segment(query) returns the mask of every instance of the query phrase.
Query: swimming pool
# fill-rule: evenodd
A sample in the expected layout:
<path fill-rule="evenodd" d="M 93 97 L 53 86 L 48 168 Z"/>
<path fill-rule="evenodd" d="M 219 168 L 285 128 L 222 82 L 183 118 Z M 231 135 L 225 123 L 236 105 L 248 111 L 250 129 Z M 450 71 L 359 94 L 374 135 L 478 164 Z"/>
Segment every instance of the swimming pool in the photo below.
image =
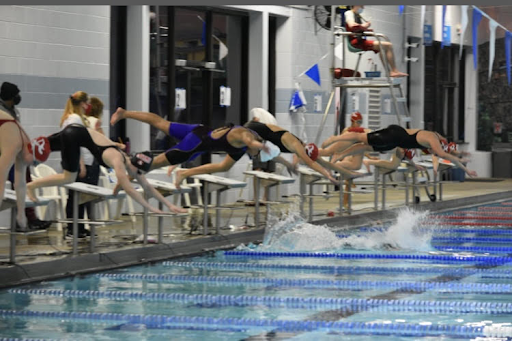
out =
<path fill-rule="evenodd" d="M 267 232 L 263 245 L 241 246 L 231 251 L 220 251 L 202 256 L 41 283 L 0 291 L 0 338 L 91 340 L 200 340 L 332 340 L 371 340 L 378 336 L 382 340 L 438 339 L 490 337 L 512 337 L 512 251 L 510 246 L 512 239 L 512 201 L 469 208 L 439 214 L 427 214 L 404 210 L 394 224 L 338 231 L 308 224 L 295 217 L 279 223 Z"/>

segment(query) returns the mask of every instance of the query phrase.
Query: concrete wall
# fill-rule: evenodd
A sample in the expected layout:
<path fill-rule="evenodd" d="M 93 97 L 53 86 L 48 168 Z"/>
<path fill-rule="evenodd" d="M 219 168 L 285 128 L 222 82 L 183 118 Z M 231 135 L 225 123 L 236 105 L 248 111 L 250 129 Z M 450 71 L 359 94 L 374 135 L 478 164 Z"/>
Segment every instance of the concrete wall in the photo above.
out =
<path fill-rule="evenodd" d="M 81 90 L 98 97 L 104 102 L 105 108 L 109 108 L 110 34 L 110 6 L 0 6 L 0 42 L 2 46 L 0 53 L 0 83 L 6 81 L 17 84 L 21 91 L 22 101 L 18 107 L 20 111 L 22 125 L 31 137 L 50 134 L 59 130 L 59 123 L 66 101 L 73 92 Z M 47 164 L 60 171 L 60 155 L 53 152 Z M 0 215 L 0 226 L 8 226 L 8 219 L 5 212 Z M 107 119 L 103 119 L 103 128 L 108 136 L 109 127 Z M 104 111 L 104 116 L 108 118 L 108 111 Z"/>

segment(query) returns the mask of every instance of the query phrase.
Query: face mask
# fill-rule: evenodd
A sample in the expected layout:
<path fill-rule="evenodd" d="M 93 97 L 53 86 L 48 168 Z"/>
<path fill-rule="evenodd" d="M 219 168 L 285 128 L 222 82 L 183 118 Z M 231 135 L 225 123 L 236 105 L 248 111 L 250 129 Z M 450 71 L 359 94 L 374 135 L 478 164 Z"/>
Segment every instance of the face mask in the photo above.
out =
<path fill-rule="evenodd" d="M 87 103 L 86 106 L 85 110 L 85 114 L 87 117 L 90 113 L 92 107 L 90 103 Z"/>
<path fill-rule="evenodd" d="M 18 105 L 21 101 L 21 97 L 19 94 L 17 95 L 13 98 L 13 101 L 14 105 Z"/>
<path fill-rule="evenodd" d="M 358 14 L 362 14 L 364 9 L 363 8 L 359 8 L 357 11 Z"/>

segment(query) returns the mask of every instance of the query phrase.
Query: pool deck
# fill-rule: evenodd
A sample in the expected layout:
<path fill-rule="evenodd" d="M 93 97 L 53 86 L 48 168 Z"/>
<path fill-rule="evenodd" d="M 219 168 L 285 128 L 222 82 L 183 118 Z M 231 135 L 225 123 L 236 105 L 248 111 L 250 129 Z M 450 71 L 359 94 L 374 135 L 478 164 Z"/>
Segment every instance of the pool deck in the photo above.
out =
<path fill-rule="evenodd" d="M 0 287 L 8 287 L 32 282 L 82 274 L 174 258 L 190 256 L 220 249 L 230 249 L 242 244 L 261 242 L 265 231 L 265 208 L 260 208 L 260 227 L 251 226 L 254 222 L 254 208 L 237 202 L 241 209 L 222 213 L 220 234 L 202 236 L 202 211 L 193 209 L 189 218 L 165 218 L 164 244 L 144 244 L 135 239 L 142 234 L 142 222 L 140 216 L 134 225 L 127 216 L 123 216 L 124 223 L 101 228 L 97 228 L 97 253 L 88 253 L 89 239 L 79 242 L 79 255 L 75 256 L 71 254 L 71 241 L 62 240 L 62 232 L 53 227 L 47 232 L 29 236 L 21 235 L 17 237 L 17 265 L 7 263 L 9 255 L 8 234 L 0 235 Z M 338 191 L 331 196 L 314 197 L 313 223 L 346 228 L 368 224 L 376 225 L 395 218 L 398 210 L 404 207 L 405 198 L 404 189 L 391 187 L 387 189 L 386 210 L 374 210 L 373 193 L 355 193 L 352 201 L 353 215 L 339 215 L 336 211 L 338 207 Z M 425 191 L 421 190 L 421 204 L 411 206 L 419 210 L 439 211 L 509 199 L 512 199 L 512 179 L 475 179 L 478 180 L 443 184 L 443 201 L 430 202 L 427 197 Z M 272 212 L 285 216 L 299 206 L 292 204 L 271 204 Z M 149 234 L 157 234 L 157 219 L 150 219 Z M 328 217 L 327 211 L 335 212 L 335 217 Z M 298 203 L 298 196 L 287 198 Z"/>

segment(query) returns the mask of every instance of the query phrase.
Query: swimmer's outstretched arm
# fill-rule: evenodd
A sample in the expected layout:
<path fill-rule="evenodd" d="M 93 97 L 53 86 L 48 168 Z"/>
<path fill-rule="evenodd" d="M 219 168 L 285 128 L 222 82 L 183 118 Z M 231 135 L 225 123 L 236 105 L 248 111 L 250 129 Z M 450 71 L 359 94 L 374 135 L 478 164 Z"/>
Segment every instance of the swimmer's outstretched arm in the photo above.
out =
<path fill-rule="evenodd" d="M 352 178 L 356 177 L 360 177 L 364 175 L 360 173 L 350 170 L 347 169 L 343 167 L 330 162 L 322 159 L 323 158 L 319 158 L 315 161 L 318 163 L 322 166 L 327 169 L 330 169 L 339 172 L 339 173 Z"/>
<path fill-rule="evenodd" d="M 139 174 L 135 174 L 135 178 L 136 178 L 138 183 L 142 186 L 146 193 L 149 193 L 158 200 L 166 206 L 168 207 L 171 212 L 178 213 L 185 213 L 188 211 L 187 210 L 180 207 L 176 206 L 171 203 L 157 190 L 149 183 L 144 175 Z"/>
<path fill-rule="evenodd" d="M 211 163 L 188 169 L 182 169 L 177 171 L 176 174 L 175 186 L 180 189 L 181 182 L 188 177 L 195 175 L 204 174 L 210 174 L 212 173 L 228 171 L 236 162 L 236 161 L 228 155 L 219 163 Z"/>
<path fill-rule="evenodd" d="M 150 205 L 144 198 L 132 185 L 131 181 L 126 173 L 126 169 L 121 162 L 115 162 L 113 166 L 114 171 L 116 175 L 118 181 L 118 185 L 120 185 L 122 189 L 124 189 L 126 193 L 138 203 L 152 212 L 157 213 L 164 213 L 164 212 Z"/>
<path fill-rule="evenodd" d="M 450 161 L 456 165 L 463 170 L 471 177 L 476 177 L 477 175 L 478 174 L 474 171 L 468 169 L 464 166 L 459 158 L 451 154 L 445 152 L 438 141 L 435 141 L 435 143 L 431 143 L 431 148 L 435 155 Z"/>
<path fill-rule="evenodd" d="M 357 143 L 344 150 L 344 151 L 336 155 L 331 161 L 331 162 L 335 163 L 340 160 L 348 156 L 359 154 L 365 154 L 363 153 L 374 151 L 372 147 L 366 144 L 362 143 Z"/>
<path fill-rule="evenodd" d="M 292 173 L 296 175 L 297 173 L 298 175 L 298 163 L 291 163 L 287 160 L 281 156 L 278 156 L 273 159 L 275 162 L 283 164 L 287 169 L 288 173 L 291 175 Z"/>
<path fill-rule="evenodd" d="M 368 134 L 364 133 L 352 132 L 348 132 L 341 135 L 337 135 L 329 137 L 329 138 L 322 143 L 322 148 L 326 148 L 327 147 L 333 143 L 340 141 L 346 141 L 355 143 L 358 142 L 367 142 L 366 135 Z"/>

